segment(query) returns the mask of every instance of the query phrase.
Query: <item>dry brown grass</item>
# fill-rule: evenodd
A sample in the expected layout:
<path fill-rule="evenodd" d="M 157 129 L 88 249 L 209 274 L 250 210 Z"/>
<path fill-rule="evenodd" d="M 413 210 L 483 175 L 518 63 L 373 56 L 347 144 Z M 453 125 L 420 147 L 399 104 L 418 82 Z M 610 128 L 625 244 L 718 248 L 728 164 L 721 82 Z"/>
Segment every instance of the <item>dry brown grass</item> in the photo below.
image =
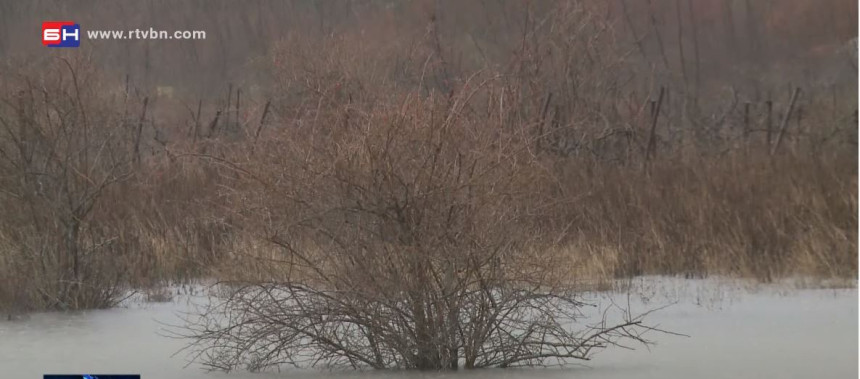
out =
<path fill-rule="evenodd" d="M 655 162 L 650 176 L 635 171 L 615 168 L 601 168 L 598 174 L 579 176 L 574 192 L 584 194 L 571 215 L 575 231 L 568 253 L 574 261 L 582 261 L 587 274 L 622 276 L 652 274 L 705 276 L 715 274 L 754 277 L 764 280 L 788 276 L 852 277 L 856 275 L 856 165 L 850 153 L 836 153 L 823 158 L 788 154 L 772 157 L 764 153 L 737 153 L 722 157 L 707 159 L 692 158 Z"/>

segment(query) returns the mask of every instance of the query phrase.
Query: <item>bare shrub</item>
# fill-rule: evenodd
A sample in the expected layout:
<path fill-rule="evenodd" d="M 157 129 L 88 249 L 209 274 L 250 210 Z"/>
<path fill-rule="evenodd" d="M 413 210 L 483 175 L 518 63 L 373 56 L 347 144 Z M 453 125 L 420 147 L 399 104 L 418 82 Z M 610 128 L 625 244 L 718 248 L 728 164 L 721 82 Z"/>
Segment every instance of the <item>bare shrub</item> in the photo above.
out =
<path fill-rule="evenodd" d="M 129 148 L 122 137 L 121 117 L 99 92 L 94 70 L 84 61 L 71 61 L 59 58 L 37 78 L 29 75 L 11 76 L 2 84 L 12 96 L 4 99 L 0 115 L 0 201 L 4 210 L 0 238 L 3 251 L 0 269 L 13 297 L 24 297 L 30 301 L 23 302 L 35 308 L 83 308 L 112 306 L 124 289 L 121 285 L 123 254 L 114 248 L 116 240 L 107 229 L 107 225 L 92 222 L 92 214 L 107 190 L 131 176 Z"/>
<path fill-rule="evenodd" d="M 231 240 L 229 220 L 203 204 L 217 196 L 218 173 L 204 164 L 178 159 L 169 149 L 183 144 L 167 140 L 164 131 L 157 129 L 151 115 L 153 105 L 145 97 L 126 92 L 84 56 L 55 59 L 38 70 L 10 65 L 2 67 L 0 114 L 0 221 L 0 308 L 18 308 L 26 310 L 95 308 L 112 306 L 131 289 L 158 287 L 168 282 L 187 281 L 207 274 L 208 266 L 219 260 Z"/>
<path fill-rule="evenodd" d="M 246 274 L 239 272 L 223 286 L 223 294 L 191 322 L 187 332 L 200 359 L 211 368 L 230 370 L 243 365 L 253 370 L 281 365 L 429 369 L 528 366 L 572 359 L 588 359 L 593 351 L 627 339 L 645 342 L 638 334 L 647 328 L 634 316 L 617 324 L 579 325 L 583 302 L 575 285 L 565 279 L 554 257 L 540 252 L 564 236 L 565 231 L 550 227 L 555 211 L 566 204 L 554 197 L 558 186 L 533 153 L 534 136 L 521 128 L 505 126 L 499 104 L 490 99 L 486 110 L 470 102 L 473 98 L 496 99 L 491 78 L 479 84 L 475 78 L 463 86 L 452 100 L 410 95 L 377 105 L 353 124 L 324 127 L 283 129 L 241 170 L 251 178 L 263 178 L 258 192 L 240 195 L 247 209 L 247 224 L 271 245 L 249 259 L 263 260 L 268 270 Z"/>

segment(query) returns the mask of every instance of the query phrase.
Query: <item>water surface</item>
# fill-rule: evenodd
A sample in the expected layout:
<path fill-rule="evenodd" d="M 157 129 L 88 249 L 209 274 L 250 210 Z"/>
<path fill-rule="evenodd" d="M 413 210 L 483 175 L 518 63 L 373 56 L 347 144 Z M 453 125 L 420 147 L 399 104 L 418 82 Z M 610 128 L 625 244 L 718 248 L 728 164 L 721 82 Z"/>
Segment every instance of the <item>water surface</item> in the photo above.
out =
<path fill-rule="evenodd" d="M 678 303 L 652 315 L 647 320 L 664 328 L 691 336 L 651 335 L 658 343 L 648 349 L 639 347 L 635 350 L 612 349 L 597 354 L 586 366 L 546 369 L 486 370 L 453 373 L 292 371 L 277 373 L 207 373 L 194 364 L 187 366 L 186 356 L 174 354 L 185 342 L 162 336 L 163 324 L 179 323 L 178 313 L 189 309 L 188 304 L 203 298 L 183 295 L 168 303 L 133 303 L 124 308 L 68 314 L 58 313 L 35 314 L 22 321 L 0 321 L 0 378 L 41 378 L 44 373 L 140 373 L 144 379 L 205 378 L 257 379 L 306 377 L 313 378 L 446 378 L 451 377 L 488 378 L 698 378 L 856 378 L 858 374 L 858 294 L 856 289 L 824 290 L 759 290 L 751 292 L 705 281 L 652 280 L 630 296 L 631 305 L 638 311 L 672 302 Z M 595 299 L 604 306 L 609 300 L 602 295 Z"/>

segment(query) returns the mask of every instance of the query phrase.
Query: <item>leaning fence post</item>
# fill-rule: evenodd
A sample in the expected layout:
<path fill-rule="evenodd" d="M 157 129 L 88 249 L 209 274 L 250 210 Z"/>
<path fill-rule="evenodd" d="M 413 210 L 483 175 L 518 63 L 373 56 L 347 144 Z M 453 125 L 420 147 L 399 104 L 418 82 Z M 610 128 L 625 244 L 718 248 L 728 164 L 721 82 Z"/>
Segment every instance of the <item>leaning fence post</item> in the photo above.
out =
<path fill-rule="evenodd" d="M 548 90 L 542 109 L 541 117 L 539 122 L 538 129 L 538 133 L 536 141 L 536 153 L 540 155 L 542 144 L 541 146 L 541 141 L 544 137 L 544 128 L 550 104 L 552 97 L 552 92 Z"/>
<path fill-rule="evenodd" d="M 660 111 L 664 96 L 665 87 L 661 87 L 658 99 L 655 106 L 652 101 L 652 108 L 653 110 L 648 142 L 645 159 L 647 163 L 656 147 L 655 146 L 656 143 L 655 138 L 657 122 L 659 117 Z"/>
<path fill-rule="evenodd" d="M 775 154 L 783 138 L 787 128 L 788 122 L 798 97 L 799 97 L 801 90 L 798 86 L 792 94 L 788 109 L 782 119 L 779 132 L 776 140 L 774 145 L 771 150 L 771 155 Z"/>
<path fill-rule="evenodd" d="M 271 99 L 268 99 L 264 107 L 264 109 L 260 120 L 259 125 L 254 135 L 254 141 L 252 147 L 253 149 L 256 145 L 258 139 L 263 127 L 265 124 L 266 116 L 268 115 L 271 103 Z"/>
<path fill-rule="evenodd" d="M 134 155 L 135 163 L 140 164 L 141 159 L 140 154 L 140 145 L 142 134 L 143 127 L 145 119 L 148 103 L 148 96 L 144 98 L 142 111 L 139 119 L 137 131 L 134 146 Z"/>
<path fill-rule="evenodd" d="M 768 148 L 770 148 L 772 139 L 772 117 L 773 103 L 770 99 L 766 101 L 767 114 L 766 112 L 766 140 Z"/>

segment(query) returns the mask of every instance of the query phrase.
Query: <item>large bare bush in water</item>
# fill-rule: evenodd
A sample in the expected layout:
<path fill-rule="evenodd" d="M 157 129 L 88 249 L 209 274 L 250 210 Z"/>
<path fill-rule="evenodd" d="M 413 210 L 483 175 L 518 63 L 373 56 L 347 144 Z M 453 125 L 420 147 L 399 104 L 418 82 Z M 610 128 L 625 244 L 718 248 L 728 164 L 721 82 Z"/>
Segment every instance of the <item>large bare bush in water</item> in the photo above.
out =
<path fill-rule="evenodd" d="M 215 369 L 231 370 L 243 366 L 253 370 L 286 364 L 300 366 L 442 369 L 541 365 L 588 358 L 593 351 L 628 339 L 645 343 L 640 334 L 647 329 L 638 317 L 629 316 L 613 325 L 603 320 L 591 326 L 580 321 L 584 301 L 553 255 L 539 253 L 563 237 L 563 229 L 554 224 L 556 211 L 572 205 L 557 199 L 558 185 L 533 153 L 534 135 L 528 129 L 508 125 L 492 79 L 479 84 L 465 84 L 459 95 L 443 99 L 410 95 L 381 102 L 362 111 L 343 109 L 352 116 L 311 127 L 290 124 L 260 146 L 242 174 L 253 179 L 235 200 L 269 244 L 237 260 L 232 280 L 221 284 L 219 295 L 190 321 L 184 332 L 197 359 Z"/>

